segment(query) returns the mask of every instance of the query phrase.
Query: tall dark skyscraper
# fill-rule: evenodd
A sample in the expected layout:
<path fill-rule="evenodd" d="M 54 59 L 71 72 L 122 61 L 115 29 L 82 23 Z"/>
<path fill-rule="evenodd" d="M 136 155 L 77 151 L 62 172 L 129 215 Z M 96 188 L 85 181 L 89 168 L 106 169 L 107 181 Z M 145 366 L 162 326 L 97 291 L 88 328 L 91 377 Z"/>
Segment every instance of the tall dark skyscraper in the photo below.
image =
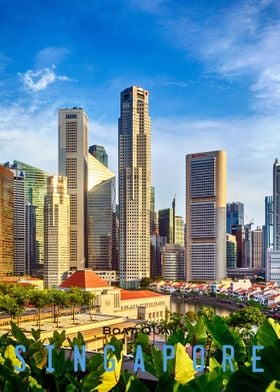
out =
<path fill-rule="evenodd" d="M 276 157 L 273 167 L 273 234 L 273 249 L 276 250 L 280 250 L 280 164 L 277 158 Z"/>
<path fill-rule="evenodd" d="M 228 234 L 232 234 L 232 226 L 235 225 L 244 225 L 244 204 L 240 202 L 229 202 L 226 207 L 226 211 L 227 227 L 226 229 Z"/>
<path fill-rule="evenodd" d="M 92 155 L 105 166 L 108 167 L 108 155 L 103 146 L 97 145 L 93 145 L 89 147 L 89 153 Z"/>
<path fill-rule="evenodd" d="M 175 199 L 173 199 L 172 206 L 172 208 L 162 209 L 164 210 L 159 210 L 159 233 L 161 237 L 166 237 L 166 240 L 168 244 L 174 244 L 175 242 Z"/>
<path fill-rule="evenodd" d="M 138 288 L 142 278 L 150 276 L 150 217 L 151 195 L 151 136 L 150 119 L 148 107 L 148 91 L 136 86 L 132 86 L 121 92 L 121 99 L 119 125 L 119 228 L 120 249 L 119 252 L 120 257 L 119 261 L 120 269 L 120 283 L 121 287 L 132 288 Z"/>

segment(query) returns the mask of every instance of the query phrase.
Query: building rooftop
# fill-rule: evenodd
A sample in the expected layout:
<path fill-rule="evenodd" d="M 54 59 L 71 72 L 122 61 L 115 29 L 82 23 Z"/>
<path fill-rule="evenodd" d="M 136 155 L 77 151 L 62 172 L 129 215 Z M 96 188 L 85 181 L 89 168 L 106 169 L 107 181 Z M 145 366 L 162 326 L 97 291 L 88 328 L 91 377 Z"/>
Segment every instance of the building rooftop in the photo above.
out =
<path fill-rule="evenodd" d="M 162 296 L 162 294 L 155 292 L 154 292 L 147 290 L 130 291 L 122 289 L 121 290 L 121 300 L 127 300 L 143 298 L 154 297 Z"/>
<path fill-rule="evenodd" d="M 83 270 L 79 270 L 75 272 L 60 285 L 60 288 L 65 288 L 78 287 L 82 289 L 86 289 L 101 288 L 108 287 L 108 286 L 107 282 L 98 276 L 95 272 L 90 269 L 87 269 Z"/>

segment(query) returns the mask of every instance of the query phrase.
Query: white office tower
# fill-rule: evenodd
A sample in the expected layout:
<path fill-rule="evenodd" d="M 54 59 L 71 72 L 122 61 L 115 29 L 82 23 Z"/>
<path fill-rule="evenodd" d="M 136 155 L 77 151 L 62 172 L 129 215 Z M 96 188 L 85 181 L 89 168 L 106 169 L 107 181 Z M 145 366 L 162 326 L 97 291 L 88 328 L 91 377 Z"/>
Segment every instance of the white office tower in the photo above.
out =
<path fill-rule="evenodd" d="M 44 253 L 45 257 L 44 270 L 44 284 L 46 288 L 58 287 L 62 282 L 70 268 L 70 199 L 67 193 L 67 178 L 62 176 L 52 176 L 48 178 L 47 187 L 48 185 L 47 195 L 45 196 L 44 213 Z"/>
<path fill-rule="evenodd" d="M 148 111 L 148 92 L 142 88 L 133 86 L 121 91 L 121 99 L 119 125 L 119 232 L 120 246 L 119 250 L 120 282 L 121 287 L 130 288 L 139 288 L 141 278 L 150 276 L 150 212 L 151 190 L 151 134 L 150 119 Z"/>
<path fill-rule="evenodd" d="M 74 108 L 72 109 L 65 109 L 59 110 L 59 175 L 66 176 L 68 180 L 68 193 L 70 196 L 70 256 L 71 266 L 80 269 L 84 268 L 87 258 L 87 167 L 88 145 L 88 117 L 82 108 Z"/>
<path fill-rule="evenodd" d="M 198 280 L 203 281 L 220 279 L 226 277 L 226 151 L 212 151 L 208 152 L 190 154 L 186 156 L 186 264 L 187 280 Z"/>
<path fill-rule="evenodd" d="M 116 221 L 116 192 L 115 175 L 103 164 L 99 160 L 89 153 L 88 158 L 88 267 L 96 271 L 112 270 L 116 270 Z"/>

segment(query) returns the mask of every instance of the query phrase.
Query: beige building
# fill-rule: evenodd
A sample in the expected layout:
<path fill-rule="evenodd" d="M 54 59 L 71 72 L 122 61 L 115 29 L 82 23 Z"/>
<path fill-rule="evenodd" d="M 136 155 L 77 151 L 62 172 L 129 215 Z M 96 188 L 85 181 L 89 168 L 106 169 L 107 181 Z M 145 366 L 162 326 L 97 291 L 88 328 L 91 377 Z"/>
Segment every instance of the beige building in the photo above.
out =
<path fill-rule="evenodd" d="M 202 280 L 202 281 L 222 279 L 226 276 L 226 151 L 213 151 L 200 153 L 190 154 L 186 156 L 186 262 L 187 280 Z"/>
<path fill-rule="evenodd" d="M 12 172 L 7 168 L 1 165 L 0 166 L 0 277 L 6 276 L 13 275 L 14 257 L 14 177 Z"/>
<path fill-rule="evenodd" d="M 82 108 L 74 108 L 72 109 L 65 109 L 59 110 L 59 175 L 68 177 L 68 193 L 70 196 L 70 255 L 71 267 L 84 268 L 87 257 L 87 188 L 88 130 L 88 116 Z"/>
<path fill-rule="evenodd" d="M 47 195 L 45 196 L 44 217 L 44 252 L 45 256 L 44 271 L 44 284 L 46 288 L 58 287 L 69 270 L 70 268 L 70 199 L 67 193 L 67 178 L 62 176 L 52 176 L 48 178 L 47 187 Z"/>
<path fill-rule="evenodd" d="M 111 286 L 105 281 L 99 277 L 96 273 L 89 269 L 75 271 L 71 276 L 60 285 L 60 288 L 64 290 L 68 290 L 72 287 L 79 287 L 83 290 L 94 292 L 95 296 L 94 305 L 97 313 L 110 315 L 114 315 L 131 319 L 138 319 L 148 321 L 159 321 L 165 318 L 167 310 L 170 310 L 170 295 L 164 295 L 146 290 L 129 291 L 121 289 L 117 287 Z"/>
<path fill-rule="evenodd" d="M 175 216 L 175 239 L 174 243 L 183 247 L 185 246 L 185 228 L 184 221 L 183 217 L 179 216 Z"/>
<path fill-rule="evenodd" d="M 256 268 L 261 269 L 263 266 L 263 259 L 262 261 L 263 255 L 263 232 L 261 227 L 257 227 L 255 231 L 254 229 L 251 234 L 252 234 L 252 268 Z"/>
<path fill-rule="evenodd" d="M 126 288 L 139 288 L 140 280 L 144 277 L 150 277 L 150 217 L 151 195 L 151 134 L 150 119 L 148 109 L 148 92 L 142 88 L 133 86 L 121 92 L 121 111 L 119 121 L 119 235 L 120 241 L 119 248 L 120 286 Z"/>

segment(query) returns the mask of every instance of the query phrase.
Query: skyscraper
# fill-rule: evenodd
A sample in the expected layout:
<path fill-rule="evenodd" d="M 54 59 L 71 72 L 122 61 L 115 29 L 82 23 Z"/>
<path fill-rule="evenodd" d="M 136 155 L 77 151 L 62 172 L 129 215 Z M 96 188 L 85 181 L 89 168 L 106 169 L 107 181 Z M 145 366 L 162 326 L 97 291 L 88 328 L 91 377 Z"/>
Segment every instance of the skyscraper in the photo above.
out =
<path fill-rule="evenodd" d="M 273 197 L 271 196 L 266 196 L 265 199 L 265 224 L 263 227 L 263 266 L 265 269 L 267 258 L 267 250 L 273 248 Z"/>
<path fill-rule="evenodd" d="M 89 154 L 88 159 L 88 266 L 94 270 L 109 270 L 116 269 L 117 265 L 116 244 L 116 187 L 115 174 L 113 173 L 95 157 Z"/>
<path fill-rule="evenodd" d="M 48 189 L 45 198 L 44 212 L 45 216 L 44 223 L 45 223 L 44 230 L 45 242 L 44 240 L 45 252 L 44 275 L 44 284 L 46 288 L 58 287 L 70 269 L 70 207 L 69 196 L 67 193 L 67 178 L 62 176 L 55 176 L 48 177 Z"/>
<path fill-rule="evenodd" d="M 183 217 L 179 216 L 175 216 L 175 238 L 174 243 L 183 247 L 185 246 L 185 226 Z"/>
<path fill-rule="evenodd" d="M 74 107 L 73 109 L 65 109 L 59 110 L 59 175 L 67 177 L 68 194 L 70 195 L 70 256 L 71 266 L 79 269 L 85 267 L 87 258 L 87 177 L 88 139 L 88 119 L 87 115 L 82 108 L 78 108 Z"/>
<path fill-rule="evenodd" d="M 14 200 L 13 191 L 14 187 L 13 182 L 14 175 L 9 169 L 1 165 L 0 166 L 0 277 L 4 276 L 13 275 L 14 245 Z"/>
<path fill-rule="evenodd" d="M 163 279 L 168 280 L 185 280 L 185 248 L 179 245 L 171 244 L 166 244 L 162 249 L 162 275 Z"/>
<path fill-rule="evenodd" d="M 233 235 L 227 233 L 226 236 L 226 251 L 227 265 L 227 269 L 235 269 L 237 265 L 237 244 L 236 237 Z"/>
<path fill-rule="evenodd" d="M 25 207 L 25 257 L 26 273 L 30 275 L 36 275 L 36 207 L 27 202 L 27 204 Z"/>
<path fill-rule="evenodd" d="M 260 269 L 263 268 L 262 255 L 263 257 L 263 248 L 262 250 L 263 244 L 263 232 L 261 227 L 257 227 L 256 229 L 252 231 L 251 236 L 252 234 L 252 268 Z"/>
<path fill-rule="evenodd" d="M 108 155 L 103 146 L 97 145 L 93 145 L 89 147 L 89 153 L 94 156 L 94 157 L 106 167 L 108 167 Z"/>
<path fill-rule="evenodd" d="M 14 166 L 18 168 L 18 170 L 23 170 L 25 173 L 25 200 L 28 205 L 36 206 L 36 246 L 35 244 L 36 252 L 36 260 L 37 268 L 39 265 L 43 265 L 44 261 L 44 198 L 47 192 L 47 179 L 51 174 L 40 169 L 20 161 L 14 160 Z"/>
<path fill-rule="evenodd" d="M 240 202 L 236 201 L 238 202 L 228 202 L 226 206 L 226 213 L 227 227 L 226 229 L 228 234 L 232 234 L 231 230 L 233 225 L 244 225 L 244 204 Z"/>
<path fill-rule="evenodd" d="M 25 220 L 25 207 L 26 203 L 25 196 L 25 174 L 23 170 L 19 170 L 15 165 L 13 170 L 11 167 L 11 170 L 14 174 L 14 275 L 24 275 L 28 273 L 26 266 L 25 251 L 25 227 L 26 229 Z"/>
<path fill-rule="evenodd" d="M 273 249 L 276 250 L 280 250 L 280 164 L 277 158 L 276 157 L 273 167 L 273 234 Z"/>
<path fill-rule="evenodd" d="M 174 244 L 175 242 L 175 199 L 174 199 L 172 204 L 172 208 L 170 208 L 159 210 L 158 214 L 159 226 L 159 233 L 161 237 L 166 237 L 168 245 L 169 244 Z"/>
<path fill-rule="evenodd" d="M 214 280 L 226 277 L 226 155 L 225 151 L 213 151 L 200 153 L 190 154 L 186 156 L 186 268 L 188 280 Z"/>
<path fill-rule="evenodd" d="M 151 190 L 151 138 L 150 119 L 148 109 L 148 92 L 142 88 L 133 86 L 121 91 L 121 99 L 119 125 L 119 208 L 120 214 L 119 218 L 120 258 L 120 285 L 127 288 L 138 287 L 141 279 L 150 276 L 150 212 Z"/>

